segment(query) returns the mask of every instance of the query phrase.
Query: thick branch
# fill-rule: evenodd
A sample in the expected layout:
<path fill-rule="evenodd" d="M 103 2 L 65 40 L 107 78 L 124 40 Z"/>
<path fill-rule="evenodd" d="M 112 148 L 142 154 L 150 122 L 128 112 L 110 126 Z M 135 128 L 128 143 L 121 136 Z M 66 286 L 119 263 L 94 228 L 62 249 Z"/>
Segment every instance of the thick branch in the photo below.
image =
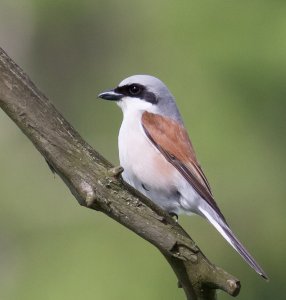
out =
<path fill-rule="evenodd" d="M 168 215 L 149 200 L 125 184 L 110 171 L 112 165 L 83 140 L 80 136 L 30 80 L 26 74 L 12 61 L 0 47 L 0 106 L 18 126 L 44 157 L 52 168 L 63 180 L 81 205 L 103 212 L 157 247 L 165 257 L 177 275 L 180 285 L 184 290 L 188 299 L 216 299 L 215 289 L 221 289 L 233 296 L 238 295 L 240 288 L 240 284 L 238 280 L 223 270 L 210 263 L 186 232 Z"/>

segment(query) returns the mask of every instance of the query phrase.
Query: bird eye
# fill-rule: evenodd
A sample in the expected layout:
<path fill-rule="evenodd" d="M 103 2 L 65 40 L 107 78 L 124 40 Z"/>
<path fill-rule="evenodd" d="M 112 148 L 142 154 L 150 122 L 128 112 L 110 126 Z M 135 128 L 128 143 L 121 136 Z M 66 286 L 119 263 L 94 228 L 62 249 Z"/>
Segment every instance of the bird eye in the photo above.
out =
<path fill-rule="evenodd" d="M 139 85 L 133 84 L 129 86 L 129 93 L 133 96 L 139 95 L 142 90 L 142 89 Z"/>

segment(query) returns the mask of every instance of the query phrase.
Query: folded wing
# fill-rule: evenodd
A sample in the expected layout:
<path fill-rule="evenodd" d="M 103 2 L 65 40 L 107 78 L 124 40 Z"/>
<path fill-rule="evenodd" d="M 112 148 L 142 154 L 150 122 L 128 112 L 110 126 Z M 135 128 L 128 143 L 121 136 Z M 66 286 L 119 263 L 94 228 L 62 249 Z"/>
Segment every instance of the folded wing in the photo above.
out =
<path fill-rule="evenodd" d="M 212 195 L 211 189 L 206 177 L 203 172 L 198 162 L 191 142 L 185 129 L 182 125 L 168 117 L 148 112 L 144 112 L 142 115 L 142 125 L 147 136 L 156 148 L 161 152 L 168 162 L 172 164 L 205 201 L 209 204 L 225 222 L 225 219 L 217 205 Z"/>

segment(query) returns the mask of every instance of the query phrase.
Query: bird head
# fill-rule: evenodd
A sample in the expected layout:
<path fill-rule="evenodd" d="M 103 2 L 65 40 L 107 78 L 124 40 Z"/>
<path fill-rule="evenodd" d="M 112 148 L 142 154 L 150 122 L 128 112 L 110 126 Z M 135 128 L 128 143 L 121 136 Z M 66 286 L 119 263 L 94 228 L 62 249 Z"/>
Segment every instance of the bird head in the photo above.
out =
<path fill-rule="evenodd" d="M 169 117 L 181 122 L 181 118 L 179 113 L 173 96 L 165 84 L 157 78 L 149 75 L 136 75 L 129 77 L 120 82 L 116 88 L 100 93 L 97 97 L 107 100 L 116 101 L 118 105 L 122 110 L 124 114 L 127 113 L 139 111 L 147 111 Z"/>

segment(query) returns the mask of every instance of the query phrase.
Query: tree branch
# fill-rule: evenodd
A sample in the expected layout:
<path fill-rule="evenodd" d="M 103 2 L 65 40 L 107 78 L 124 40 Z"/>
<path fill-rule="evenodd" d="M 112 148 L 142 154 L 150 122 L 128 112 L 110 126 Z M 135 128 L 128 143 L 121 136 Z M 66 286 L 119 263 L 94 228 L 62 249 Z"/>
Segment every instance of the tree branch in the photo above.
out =
<path fill-rule="evenodd" d="M 186 232 L 166 213 L 141 194 L 122 182 L 120 176 L 116 176 L 118 170 L 112 169 L 112 165 L 90 146 L 80 136 L 55 108 L 52 104 L 37 88 L 15 62 L 0 48 L 0 106 L 30 140 L 47 161 L 52 169 L 60 176 L 77 200 L 80 205 L 102 212 L 134 232 L 157 247 L 165 257 L 173 269 L 179 281 L 179 286 L 184 289 L 187 299 L 200 299 L 209 300 L 216 299 L 216 289 L 221 289 L 233 296 L 238 295 L 240 288 L 239 280 L 211 263 L 203 254 Z"/>

